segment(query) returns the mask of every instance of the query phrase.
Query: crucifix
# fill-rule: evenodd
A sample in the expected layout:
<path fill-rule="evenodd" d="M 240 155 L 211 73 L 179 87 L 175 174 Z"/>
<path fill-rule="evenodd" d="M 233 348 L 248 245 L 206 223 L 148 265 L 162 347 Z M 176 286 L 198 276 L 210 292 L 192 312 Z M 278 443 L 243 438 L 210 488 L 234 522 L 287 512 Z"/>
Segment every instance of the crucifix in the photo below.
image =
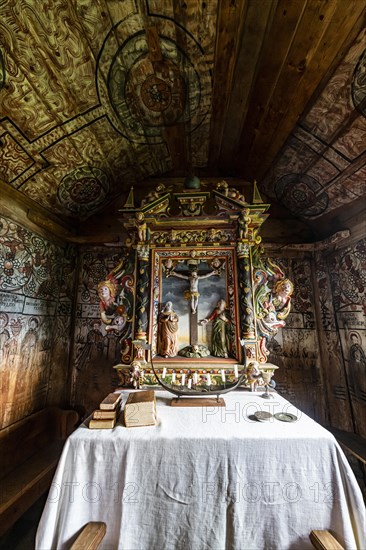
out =
<path fill-rule="evenodd" d="M 189 275 L 184 274 L 179 272 L 172 271 L 169 276 L 174 276 L 180 278 L 188 280 L 190 288 L 185 293 L 185 297 L 190 298 L 190 345 L 192 346 L 198 344 L 198 334 L 197 311 L 198 304 L 200 293 L 199 295 L 198 286 L 199 280 L 210 277 L 214 275 L 219 275 L 218 270 L 214 270 L 208 273 L 200 275 L 198 273 L 197 267 L 195 267 L 190 270 Z"/>

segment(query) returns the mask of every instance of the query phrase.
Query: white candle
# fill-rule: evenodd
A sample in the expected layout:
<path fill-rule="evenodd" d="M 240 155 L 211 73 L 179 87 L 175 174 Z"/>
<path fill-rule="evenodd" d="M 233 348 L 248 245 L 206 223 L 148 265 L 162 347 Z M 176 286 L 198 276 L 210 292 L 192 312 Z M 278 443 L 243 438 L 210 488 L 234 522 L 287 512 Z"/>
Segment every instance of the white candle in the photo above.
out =
<path fill-rule="evenodd" d="M 238 367 L 236 364 L 234 367 L 234 372 L 235 378 L 238 378 Z"/>
<path fill-rule="evenodd" d="M 176 378 L 176 374 L 174 371 L 172 374 L 172 383 L 174 383 Z"/>
<path fill-rule="evenodd" d="M 207 373 L 207 385 L 209 385 L 210 387 L 211 383 L 211 378 L 209 373 Z"/>
<path fill-rule="evenodd" d="M 198 377 L 197 372 L 194 372 L 193 375 L 193 383 L 196 384 L 198 383 Z"/>
<path fill-rule="evenodd" d="M 163 379 L 165 379 L 167 371 L 168 370 L 164 367 L 163 369 L 162 378 Z"/>
<path fill-rule="evenodd" d="M 192 380 L 190 377 L 188 380 L 188 384 L 187 384 L 189 389 L 191 389 L 192 384 Z"/>
<path fill-rule="evenodd" d="M 223 382 L 225 382 L 226 378 L 225 376 L 225 372 L 222 368 L 221 373 L 221 377 Z"/>
<path fill-rule="evenodd" d="M 185 384 L 185 378 L 186 376 L 183 372 L 181 379 L 181 385 L 184 386 Z"/>

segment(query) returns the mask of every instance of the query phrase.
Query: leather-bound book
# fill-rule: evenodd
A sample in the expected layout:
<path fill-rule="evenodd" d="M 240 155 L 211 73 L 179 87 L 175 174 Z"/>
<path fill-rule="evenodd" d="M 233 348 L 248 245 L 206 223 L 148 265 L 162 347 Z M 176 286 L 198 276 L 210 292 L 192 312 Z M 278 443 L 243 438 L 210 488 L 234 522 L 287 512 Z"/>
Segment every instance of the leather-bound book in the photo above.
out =
<path fill-rule="evenodd" d="M 156 400 L 155 393 L 152 389 L 143 391 L 131 392 L 128 397 L 124 409 L 124 422 L 126 427 L 132 427 L 156 425 Z"/>

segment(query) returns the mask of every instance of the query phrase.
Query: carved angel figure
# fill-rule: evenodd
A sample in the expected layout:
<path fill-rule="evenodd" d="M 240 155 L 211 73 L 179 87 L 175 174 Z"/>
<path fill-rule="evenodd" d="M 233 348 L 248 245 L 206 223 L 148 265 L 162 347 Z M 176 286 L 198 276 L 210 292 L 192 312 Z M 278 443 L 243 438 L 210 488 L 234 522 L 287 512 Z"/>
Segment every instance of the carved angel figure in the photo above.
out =
<path fill-rule="evenodd" d="M 101 318 L 104 323 L 108 325 L 112 323 L 112 319 L 118 307 L 116 300 L 118 289 L 118 282 L 114 279 L 111 278 L 101 282 L 98 285 L 98 295 L 100 299 L 100 306 Z"/>

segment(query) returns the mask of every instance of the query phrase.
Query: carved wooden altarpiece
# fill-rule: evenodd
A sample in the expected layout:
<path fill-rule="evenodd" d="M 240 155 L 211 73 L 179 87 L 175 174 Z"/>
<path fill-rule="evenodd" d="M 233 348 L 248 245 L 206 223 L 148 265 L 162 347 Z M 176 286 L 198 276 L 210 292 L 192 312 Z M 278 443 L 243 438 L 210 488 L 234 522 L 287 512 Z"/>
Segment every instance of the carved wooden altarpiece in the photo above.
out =
<path fill-rule="evenodd" d="M 121 220 L 128 234 L 126 246 L 134 248 L 136 261 L 135 269 L 134 308 L 130 315 L 132 320 L 130 337 L 123 342 L 124 349 L 131 349 L 131 353 L 122 353 L 122 363 L 115 365 L 121 384 L 130 383 L 132 372 L 140 371 L 140 384 L 154 384 L 156 380 L 150 366 L 150 353 L 154 358 L 154 365 L 167 381 L 179 384 L 192 383 L 213 384 L 235 379 L 239 371 L 248 370 L 247 385 L 251 385 L 256 378 L 250 376 L 252 365 L 265 368 L 268 352 L 266 346 L 269 337 L 285 324 L 283 320 L 288 315 L 293 287 L 280 268 L 268 259 L 262 259 L 259 229 L 268 216 L 267 212 L 270 205 L 263 202 L 254 183 L 251 200 L 223 181 L 211 186 L 203 184 L 196 178 L 171 191 L 160 185 L 143 199 L 139 207 L 134 204 L 133 189 L 121 213 Z M 161 320 L 166 312 L 174 318 L 174 333 L 167 344 L 163 334 L 164 329 Z M 101 311 L 104 322 L 113 323 L 113 307 L 106 310 L 101 296 Z M 117 291 L 114 297 L 115 312 L 120 302 Z M 110 278 L 118 285 L 115 269 Z"/>

